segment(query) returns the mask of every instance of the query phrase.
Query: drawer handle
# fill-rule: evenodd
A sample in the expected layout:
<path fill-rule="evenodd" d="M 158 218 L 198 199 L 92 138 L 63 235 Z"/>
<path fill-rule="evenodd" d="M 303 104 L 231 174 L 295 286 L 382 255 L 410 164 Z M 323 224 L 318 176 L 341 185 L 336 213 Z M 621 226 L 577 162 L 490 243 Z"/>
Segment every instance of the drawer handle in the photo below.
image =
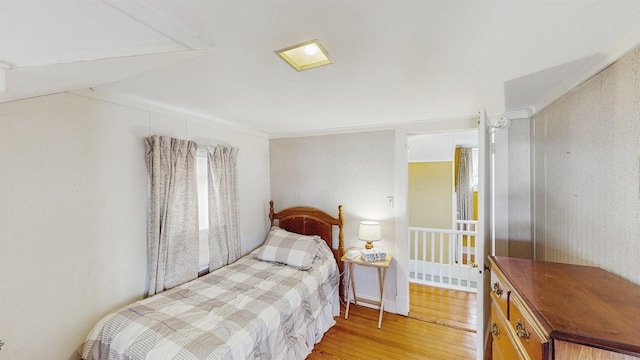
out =
<path fill-rule="evenodd" d="M 494 336 L 496 336 L 499 340 L 500 330 L 498 326 L 497 324 L 498 323 L 492 322 L 491 327 L 491 329 L 490 333 Z"/>
<path fill-rule="evenodd" d="M 499 297 L 501 297 L 503 293 L 503 290 L 501 288 L 499 283 L 497 282 L 496 281 L 493 285 L 493 292 Z"/>
<path fill-rule="evenodd" d="M 516 332 L 518 337 L 527 341 L 527 343 L 529 342 L 530 334 L 527 330 L 524 324 L 520 319 L 516 323 Z"/>

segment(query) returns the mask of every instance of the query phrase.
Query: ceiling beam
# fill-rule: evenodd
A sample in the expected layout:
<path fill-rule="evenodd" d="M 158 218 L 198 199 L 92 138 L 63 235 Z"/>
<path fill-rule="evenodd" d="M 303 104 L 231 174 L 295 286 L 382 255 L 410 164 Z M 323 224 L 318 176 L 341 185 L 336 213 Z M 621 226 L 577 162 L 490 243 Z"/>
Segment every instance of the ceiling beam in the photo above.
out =
<path fill-rule="evenodd" d="M 99 0 L 104 3 L 168 38 L 191 50 L 210 49 L 214 47 L 213 43 L 204 39 L 195 31 L 186 25 L 183 21 L 164 9 L 148 1 L 142 0 Z"/>

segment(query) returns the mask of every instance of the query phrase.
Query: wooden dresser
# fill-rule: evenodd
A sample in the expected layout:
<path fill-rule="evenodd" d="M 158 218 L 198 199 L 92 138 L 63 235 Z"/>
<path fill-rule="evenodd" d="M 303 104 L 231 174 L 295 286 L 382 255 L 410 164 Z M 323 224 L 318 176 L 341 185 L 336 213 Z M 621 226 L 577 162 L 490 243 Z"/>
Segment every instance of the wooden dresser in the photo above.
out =
<path fill-rule="evenodd" d="M 491 325 L 493 359 L 546 359 L 550 360 L 579 359 L 637 359 L 640 355 L 640 287 L 600 268 L 502 257 L 491 257 L 492 314 Z"/>

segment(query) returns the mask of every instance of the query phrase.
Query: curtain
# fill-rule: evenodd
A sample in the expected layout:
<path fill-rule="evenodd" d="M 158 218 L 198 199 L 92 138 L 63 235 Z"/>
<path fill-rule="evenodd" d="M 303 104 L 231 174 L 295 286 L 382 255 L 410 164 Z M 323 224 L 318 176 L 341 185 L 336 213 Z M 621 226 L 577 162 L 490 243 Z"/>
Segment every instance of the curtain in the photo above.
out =
<path fill-rule="evenodd" d="M 147 168 L 150 180 L 148 210 L 148 254 L 149 296 L 153 295 L 196 278 L 198 273 L 198 220 L 196 162 L 196 142 L 155 135 L 145 139 Z"/>
<path fill-rule="evenodd" d="M 236 180 L 236 162 L 238 149 L 219 145 L 214 148 L 209 148 L 208 155 L 208 190 L 209 212 L 209 270 L 212 271 L 228 264 L 235 262 L 240 256 L 241 251 L 240 244 L 238 216 L 238 192 Z"/>
<path fill-rule="evenodd" d="M 473 168 L 472 159 L 472 148 L 462 147 L 459 150 L 459 158 L 457 163 L 455 185 L 457 197 L 457 218 L 460 220 L 471 220 L 473 217 L 473 195 L 471 187 L 471 180 Z"/>

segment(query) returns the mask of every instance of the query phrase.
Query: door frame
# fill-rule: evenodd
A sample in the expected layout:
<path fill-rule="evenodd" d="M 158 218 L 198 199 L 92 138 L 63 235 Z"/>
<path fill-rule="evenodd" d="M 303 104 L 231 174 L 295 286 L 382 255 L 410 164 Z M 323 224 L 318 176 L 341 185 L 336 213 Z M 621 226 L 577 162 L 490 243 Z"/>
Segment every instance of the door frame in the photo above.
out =
<path fill-rule="evenodd" d="M 477 344 L 477 360 L 484 360 L 489 337 L 490 299 L 490 280 L 488 256 L 494 255 L 495 247 L 495 185 L 494 181 L 495 163 L 495 139 L 493 130 L 485 110 L 481 109 L 478 114 L 478 165 L 479 173 L 478 196 L 478 234 L 476 238 L 476 245 L 481 244 L 476 251 L 478 267 L 477 294 L 477 322 L 476 326 Z"/>
<path fill-rule="evenodd" d="M 407 241 L 408 237 L 408 150 L 407 143 L 409 135 L 414 135 L 428 133 L 478 130 L 479 137 L 483 132 L 479 127 L 479 116 L 465 118 L 419 123 L 404 126 L 395 129 L 395 203 L 396 227 L 395 231 L 396 239 L 396 279 L 397 283 L 396 304 L 396 313 L 407 316 L 409 312 L 409 278 L 408 274 L 409 252 Z M 477 360 L 483 360 L 486 343 L 484 334 L 488 332 L 483 328 L 478 333 L 477 346 Z M 478 294 L 478 312 L 483 312 L 486 305 Z M 478 261 L 479 280 L 484 277 L 483 263 Z M 478 191 L 480 196 L 481 188 L 479 187 Z"/>
<path fill-rule="evenodd" d="M 396 227 L 395 231 L 396 241 L 395 253 L 396 263 L 396 313 L 405 316 L 409 314 L 409 283 L 408 266 L 409 262 L 408 235 L 408 150 L 407 143 L 409 135 L 444 132 L 459 132 L 479 129 L 477 116 L 453 119 L 419 122 L 400 126 L 395 129 L 395 205 Z"/>

